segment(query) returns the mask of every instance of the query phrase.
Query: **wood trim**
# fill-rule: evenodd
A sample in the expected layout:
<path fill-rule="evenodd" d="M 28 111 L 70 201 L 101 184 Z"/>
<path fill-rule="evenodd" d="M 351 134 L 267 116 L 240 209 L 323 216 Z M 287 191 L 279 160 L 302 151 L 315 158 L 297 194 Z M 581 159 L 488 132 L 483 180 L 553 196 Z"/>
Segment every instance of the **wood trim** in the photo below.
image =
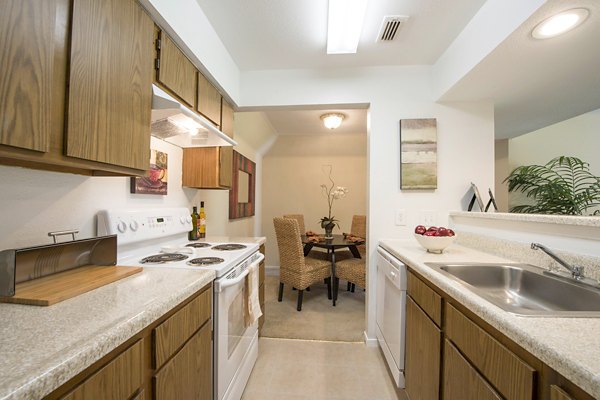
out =
<path fill-rule="evenodd" d="M 212 400 L 212 380 L 211 333 L 210 324 L 205 324 L 185 345 L 156 375 L 153 380 L 154 392 L 154 398 L 162 400 L 176 400 L 189 399 Z"/>
<path fill-rule="evenodd" d="M 536 380 L 536 370 L 527 364 L 469 319 L 449 304 L 446 304 L 445 334 L 457 346 L 464 355 L 489 381 L 504 397 L 517 400 L 529 400 L 533 399 Z"/>
<path fill-rule="evenodd" d="M 139 340 L 120 355 L 76 388 L 68 395 L 63 399 L 68 400 L 109 399 L 127 399 L 142 386 L 143 380 L 143 373 L 142 369 L 143 361 L 143 353 L 141 340 Z"/>
<path fill-rule="evenodd" d="M 574 398 L 570 396 L 563 390 L 559 387 L 555 385 L 551 385 L 550 388 L 550 399 L 553 400 L 574 400 Z"/>
<path fill-rule="evenodd" d="M 408 274 L 407 292 L 415 301 L 438 326 L 441 326 L 442 318 L 442 297 L 439 295 L 417 277 L 409 271 Z"/>
<path fill-rule="evenodd" d="M 406 392 L 410 399 L 429 400 L 438 400 L 440 385 L 440 367 L 442 332 L 410 297 L 407 297 L 406 324 L 406 360 L 405 364 Z"/>
<path fill-rule="evenodd" d="M 229 220 L 234 219 L 247 217 L 255 215 L 255 196 L 256 164 L 241 154 L 236 151 L 233 151 L 232 187 L 229 194 Z M 248 173 L 250 181 L 249 184 L 248 203 L 238 203 L 238 188 L 239 170 Z"/>
<path fill-rule="evenodd" d="M 502 398 L 468 362 L 452 344 L 446 338 L 444 342 L 443 394 L 442 396 L 444 400 L 502 400 Z"/>
<path fill-rule="evenodd" d="M 153 332 L 153 340 L 155 345 L 153 366 L 157 369 L 161 367 L 192 335 L 203 324 L 210 319 L 212 307 L 212 292 L 206 290 L 184 307 L 156 328 Z"/>

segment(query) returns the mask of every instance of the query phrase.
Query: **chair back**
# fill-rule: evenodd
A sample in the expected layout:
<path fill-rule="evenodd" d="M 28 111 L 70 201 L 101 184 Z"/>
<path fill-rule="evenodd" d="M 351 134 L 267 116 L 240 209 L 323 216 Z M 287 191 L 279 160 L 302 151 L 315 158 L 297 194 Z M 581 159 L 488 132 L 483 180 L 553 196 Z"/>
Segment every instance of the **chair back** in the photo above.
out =
<path fill-rule="evenodd" d="M 299 227 L 300 235 L 304 235 L 306 233 L 306 229 L 304 220 L 304 216 L 301 214 L 286 214 L 288 215 L 283 215 L 283 218 L 292 219 L 297 220 Z"/>
<path fill-rule="evenodd" d="M 275 217 L 273 220 L 279 252 L 280 264 L 280 268 L 299 272 L 304 270 L 305 265 L 303 248 L 300 236 L 300 231 L 297 219 Z"/>
<path fill-rule="evenodd" d="M 366 239 L 366 216 L 364 215 L 353 215 L 351 229 L 351 234 Z"/>

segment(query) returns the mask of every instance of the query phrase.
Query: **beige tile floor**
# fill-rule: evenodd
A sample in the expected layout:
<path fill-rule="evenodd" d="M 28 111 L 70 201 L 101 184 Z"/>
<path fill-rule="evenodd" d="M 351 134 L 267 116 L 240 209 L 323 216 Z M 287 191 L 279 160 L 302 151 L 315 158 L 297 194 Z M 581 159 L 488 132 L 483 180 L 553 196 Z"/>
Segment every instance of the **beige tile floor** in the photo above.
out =
<path fill-rule="evenodd" d="M 404 392 L 396 390 L 382 354 L 378 347 L 368 347 L 361 343 L 333 342 L 287 339 L 261 338 L 259 342 L 259 356 L 241 400 L 271 400 L 275 399 L 296 400 L 351 400 L 406 400 Z"/>

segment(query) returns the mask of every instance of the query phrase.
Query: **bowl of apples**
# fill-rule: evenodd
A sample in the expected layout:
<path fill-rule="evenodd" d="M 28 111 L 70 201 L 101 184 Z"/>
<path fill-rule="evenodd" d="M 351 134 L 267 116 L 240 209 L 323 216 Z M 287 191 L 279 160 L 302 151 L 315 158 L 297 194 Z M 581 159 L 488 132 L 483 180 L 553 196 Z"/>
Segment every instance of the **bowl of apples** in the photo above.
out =
<path fill-rule="evenodd" d="M 443 227 L 438 227 L 432 226 L 428 228 L 422 225 L 416 226 L 414 236 L 421 246 L 431 253 L 442 253 L 445 248 L 452 244 L 456 237 L 455 232 L 451 229 Z"/>

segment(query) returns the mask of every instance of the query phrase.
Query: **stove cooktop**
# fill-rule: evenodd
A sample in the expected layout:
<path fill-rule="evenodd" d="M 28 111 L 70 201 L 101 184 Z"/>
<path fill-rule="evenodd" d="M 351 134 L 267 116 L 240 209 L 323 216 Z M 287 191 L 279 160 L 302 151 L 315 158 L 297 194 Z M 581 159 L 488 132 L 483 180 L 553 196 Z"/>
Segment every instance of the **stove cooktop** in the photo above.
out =
<path fill-rule="evenodd" d="M 211 247 L 212 245 L 212 244 L 204 242 L 193 242 L 188 244 L 187 243 L 186 247 L 197 248 L 202 248 Z"/>
<path fill-rule="evenodd" d="M 177 262 L 186 260 L 189 256 L 178 253 L 163 253 L 159 254 L 153 255 L 143 258 L 139 263 L 146 264 L 161 264 Z"/>
<path fill-rule="evenodd" d="M 227 244 L 223 244 L 217 245 L 212 247 L 212 249 L 222 251 L 231 251 L 244 249 L 248 246 L 242 244 L 232 243 L 225 243 Z"/>
<path fill-rule="evenodd" d="M 194 266 L 207 266 L 211 265 L 220 264 L 224 262 L 225 260 L 221 258 L 217 257 L 198 257 L 200 258 L 195 258 L 188 261 L 187 260 L 187 265 Z"/>

